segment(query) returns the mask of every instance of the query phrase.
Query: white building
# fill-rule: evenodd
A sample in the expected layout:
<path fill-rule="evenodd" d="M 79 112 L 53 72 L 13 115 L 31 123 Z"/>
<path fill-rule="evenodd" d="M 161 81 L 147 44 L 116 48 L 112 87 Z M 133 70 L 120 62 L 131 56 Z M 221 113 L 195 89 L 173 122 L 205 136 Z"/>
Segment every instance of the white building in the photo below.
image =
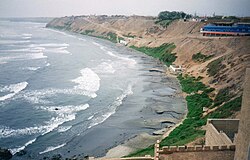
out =
<path fill-rule="evenodd" d="M 120 42 L 118 43 L 125 45 L 125 47 L 128 43 L 128 42 L 124 40 L 120 40 Z"/>
<path fill-rule="evenodd" d="M 182 72 L 183 68 L 181 66 L 171 65 L 170 66 L 170 70 L 174 72 L 178 73 Z"/>

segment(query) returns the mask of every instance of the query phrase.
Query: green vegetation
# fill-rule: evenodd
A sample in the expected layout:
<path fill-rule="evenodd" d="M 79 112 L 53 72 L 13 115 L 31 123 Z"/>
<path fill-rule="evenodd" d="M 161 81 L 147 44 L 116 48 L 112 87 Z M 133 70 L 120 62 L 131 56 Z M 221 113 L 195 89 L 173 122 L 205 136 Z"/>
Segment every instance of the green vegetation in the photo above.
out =
<path fill-rule="evenodd" d="M 226 67 L 225 66 L 223 63 L 222 65 L 223 57 L 221 57 L 211 62 L 207 65 L 208 70 L 208 74 L 211 76 L 217 75 L 215 74 L 219 72 L 219 70 L 220 70 Z"/>
<path fill-rule="evenodd" d="M 81 33 L 81 34 L 90 36 L 102 39 L 108 40 L 114 43 L 117 43 L 117 35 L 114 33 L 110 32 L 106 35 L 108 36 L 101 36 L 93 35 L 92 33 L 96 32 L 94 31 L 96 30 L 85 30 L 85 31 Z M 124 39 L 122 37 L 118 37 L 118 39 Z"/>
<path fill-rule="evenodd" d="M 118 37 L 119 43 L 122 39 L 124 41 L 126 40 L 122 37 Z"/>
<path fill-rule="evenodd" d="M 131 33 L 127 34 L 129 35 L 122 35 L 125 37 L 131 38 L 135 38 L 137 36 L 135 35 L 131 35 Z"/>
<path fill-rule="evenodd" d="M 107 35 L 108 40 L 109 40 L 114 43 L 117 43 L 117 34 L 113 33 L 114 32 L 109 32 Z"/>
<path fill-rule="evenodd" d="M 182 87 L 183 92 L 193 93 L 186 97 L 187 104 L 188 108 L 188 113 L 186 118 L 181 125 L 177 127 L 170 133 L 168 137 L 167 137 L 161 141 L 160 146 L 180 145 L 184 145 L 200 137 L 204 137 L 205 131 L 201 130 L 201 126 L 205 125 L 207 120 L 207 118 L 202 118 L 203 108 L 203 107 L 207 107 L 211 106 L 213 101 L 209 98 L 208 94 L 214 90 L 214 89 L 209 88 L 197 80 L 201 79 L 200 78 L 196 78 L 186 75 L 185 76 L 179 75 L 178 78 Z M 134 153 L 129 155 L 130 156 L 143 156 L 147 154 L 153 155 L 154 148 L 155 147 L 151 146 L 150 147 L 140 150 Z M 203 91 L 202 93 L 198 93 L 198 91 Z M 197 89 L 192 89 L 192 87 L 196 88 Z"/>
<path fill-rule="evenodd" d="M 85 31 L 80 34 L 82 34 L 86 35 L 91 34 L 96 31 L 94 30 L 85 30 Z"/>
<path fill-rule="evenodd" d="M 179 12 L 175 11 L 171 12 L 167 11 L 162 11 L 164 12 L 160 12 L 158 16 L 158 20 L 154 23 L 158 24 L 162 25 L 160 26 L 166 27 L 173 21 L 177 19 L 188 18 L 189 18 L 192 16 L 183 12 Z"/>
<path fill-rule="evenodd" d="M 198 92 L 199 90 L 203 91 L 207 89 L 207 85 L 206 87 L 202 82 L 199 82 L 199 78 L 195 79 L 197 78 L 185 75 L 184 77 L 182 76 L 178 76 L 178 78 L 181 84 L 182 88 L 183 91 L 189 94 L 194 92 Z"/>
<path fill-rule="evenodd" d="M 214 106 L 216 106 L 220 105 L 224 102 L 226 102 L 230 100 L 230 99 L 234 96 L 230 94 L 229 89 L 230 88 L 223 88 L 225 89 L 221 89 L 216 96 L 214 102 Z"/>
<path fill-rule="evenodd" d="M 176 47 L 173 43 L 169 44 L 167 43 L 162 44 L 161 46 L 152 48 L 148 47 L 141 47 L 131 46 L 129 47 L 144 53 L 148 55 L 158 59 L 165 63 L 165 64 L 169 66 L 170 65 L 176 60 L 177 56 L 176 57 L 175 53 L 172 53 L 173 49 Z"/>
<path fill-rule="evenodd" d="M 226 118 L 232 116 L 236 111 L 240 111 L 242 99 L 242 96 L 238 97 L 226 103 L 222 106 L 216 110 L 211 114 L 210 113 L 209 118 Z"/>
<path fill-rule="evenodd" d="M 192 60 L 194 60 L 196 62 L 204 62 L 208 60 L 214 56 L 215 55 L 208 55 L 208 56 L 203 54 L 200 52 L 197 53 L 192 56 Z"/>

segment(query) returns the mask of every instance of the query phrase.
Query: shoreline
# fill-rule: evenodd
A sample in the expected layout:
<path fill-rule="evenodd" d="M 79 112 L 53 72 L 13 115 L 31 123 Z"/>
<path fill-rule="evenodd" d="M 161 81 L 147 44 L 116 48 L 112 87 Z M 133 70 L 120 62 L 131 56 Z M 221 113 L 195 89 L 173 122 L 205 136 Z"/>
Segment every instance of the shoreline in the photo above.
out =
<path fill-rule="evenodd" d="M 134 137 L 128 139 L 124 142 L 108 150 L 108 151 L 105 156 L 96 158 L 94 159 L 101 160 L 105 160 L 111 158 L 115 158 L 119 157 L 120 158 L 128 155 L 141 149 L 143 149 L 148 147 L 151 145 L 155 144 L 157 140 L 160 140 L 160 143 L 164 138 L 168 137 L 171 132 L 183 123 L 183 122 L 186 118 L 188 113 L 187 104 L 185 98 L 184 92 L 181 90 L 181 86 L 176 76 L 171 74 L 169 74 L 171 73 L 167 70 L 164 71 L 164 76 L 167 77 L 175 78 L 180 88 L 181 93 L 179 93 L 179 96 L 183 97 L 185 101 L 186 106 L 185 109 L 185 113 L 181 119 L 179 119 L 179 122 L 172 126 L 168 127 L 164 127 L 159 130 L 160 129 L 153 131 L 156 132 L 160 132 L 163 134 L 155 135 L 151 135 L 147 133 L 143 133 L 145 132 L 139 134 Z"/>
<path fill-rule="evenodd" d="M 125 140 L 125 141 L 120 142 L 120 144 L 116 143 L 113 143 L 111 148 L 107 149 L 106 155 L 102 157 L 98 157 L 95 159 L 103 159 L 126 156 L 138 150 L 146 148 L 151 145 L 154 144 L 157 140 L 161 140 L 165 138 L 168 135 L 185 120 L 187 113 L 187 106 L 185 98 L 183 98 L 183 93 L 179 82 L 175 75 L 172 75 L 168 73 L 164 64 L 161 61 L 161 67 L 164 68 L 164 72 L 161 73 L 164 78 L 170 78 L 169 82 L 173 84 L 177 84 L 178 82 L 177 88 L 174 94 L 168 95 L 163 95 L 166 96 L 171 97 L 171 99 L 175 99 L 176 102 L 177 100 L 176 96 L 178 98 L 182 97 L 181 100 L 185 102 L 185 109 L 182 114 L 180 118 L 177 119 L 173 126 L 165 127 L 164 125 L 159 129 L 154 129 L 153 133 L 154 132 L 158 132 L 160 134 L 151 134 L 144 132 L 142 132 Z M 157 118 L 150 122 L 148 123 L 163 123 L 169 120 L 162 120 L 161 116 L 161 113 L 157 113 Z M 113 45 L 117 46 L 120 44 L 114 43 L 113 43 L 107 40 L 103 40 L 102 38 L 90 36 L 88 35 L 83 35 L 85 36 L 96 39 L 102 40 L 108 42 Z M 140 53 L 136 50 L 128 47 L 126 46 L 120 46 L 118 47 L 123 47 L 136 53 L 142 54 L 146 56 L 149 56 L 144 53 Z M 168 86 L 168 84 L 163 84 L 168 87 L 172 89 L 171 84 Z M 172 120 L 176 119 L 173 116 Z M 153 59 L 157 59 L 155 58 L 150 56 Z M 76 33 L 82 36 L 84 36 L 78 33 Z M 68 32 L 72 33 L 73 32 L 67 31 Z M 162 113 L 166 112 L 168 111 L 162 111 L 164 112 Z M 153 75 L 150 76 L 153 77 Z M 168 119 L 167 116 L 166 119 Z"/>

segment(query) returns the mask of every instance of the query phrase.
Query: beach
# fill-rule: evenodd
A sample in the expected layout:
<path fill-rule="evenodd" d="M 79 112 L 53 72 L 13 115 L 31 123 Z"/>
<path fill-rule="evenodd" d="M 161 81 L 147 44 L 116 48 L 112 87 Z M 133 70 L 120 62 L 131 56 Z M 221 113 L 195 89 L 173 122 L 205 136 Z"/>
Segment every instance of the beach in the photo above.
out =
<path fill-rule="evenodd" d="M 8 148 L 14 155 L 13 159 L 39 159 L 59 154 L 64 158 L 89 156 L 102 157 L 107 154 L 112 156 L 110 149 L 124 144 L 128 151 L 143 148 L 154 143 L 163 134 L 162 129 L 171 127 L 178 123 L 186 113 L 186 103 L 181 94 L 181 89 L 175 77 L 166 76 L 164 71 L 166 67 L 158 60 L 123 46 L 118 46 L 108 41 L 69 32 L 65 32 L 44 28 L 45 23 L 19 22 L 2 21 L 3 30 L 1 43 L 5 43 L 5 47 L 0 48 L 1 56 L 0 60 L 1 64 L 0 95 L 0 135 L 1 147 Z M 26 151 L 24 155 L 16 154 L 22 150 Z M 129 152 L 119 154 L 123 156 Z M 12 33 L 11 35 L 5 33 Z"/>

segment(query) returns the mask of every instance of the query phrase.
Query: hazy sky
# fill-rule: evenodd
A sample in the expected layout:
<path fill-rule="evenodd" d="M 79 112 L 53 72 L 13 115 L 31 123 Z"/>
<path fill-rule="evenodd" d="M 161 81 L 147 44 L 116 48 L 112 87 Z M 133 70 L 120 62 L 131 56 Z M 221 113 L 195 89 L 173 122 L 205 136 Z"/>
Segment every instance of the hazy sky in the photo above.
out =
<path fill-rule="evenodd" d="M 0 0 L 0 17 L 46 17 L 67 16 L 74 15 L 105 14 L 112 15 L 116 14 L 131 15 L 135 14 L 138 15 L 150 15 L 155 16 L 161 11 L 169 10 L 170 11 L 182 11 L 193 14 L 196 12 L 200 15 L 212 15 L 214 12 L 218 15 L 229 15 L 246 16 L 250 16 L 250 0 Z"/>

